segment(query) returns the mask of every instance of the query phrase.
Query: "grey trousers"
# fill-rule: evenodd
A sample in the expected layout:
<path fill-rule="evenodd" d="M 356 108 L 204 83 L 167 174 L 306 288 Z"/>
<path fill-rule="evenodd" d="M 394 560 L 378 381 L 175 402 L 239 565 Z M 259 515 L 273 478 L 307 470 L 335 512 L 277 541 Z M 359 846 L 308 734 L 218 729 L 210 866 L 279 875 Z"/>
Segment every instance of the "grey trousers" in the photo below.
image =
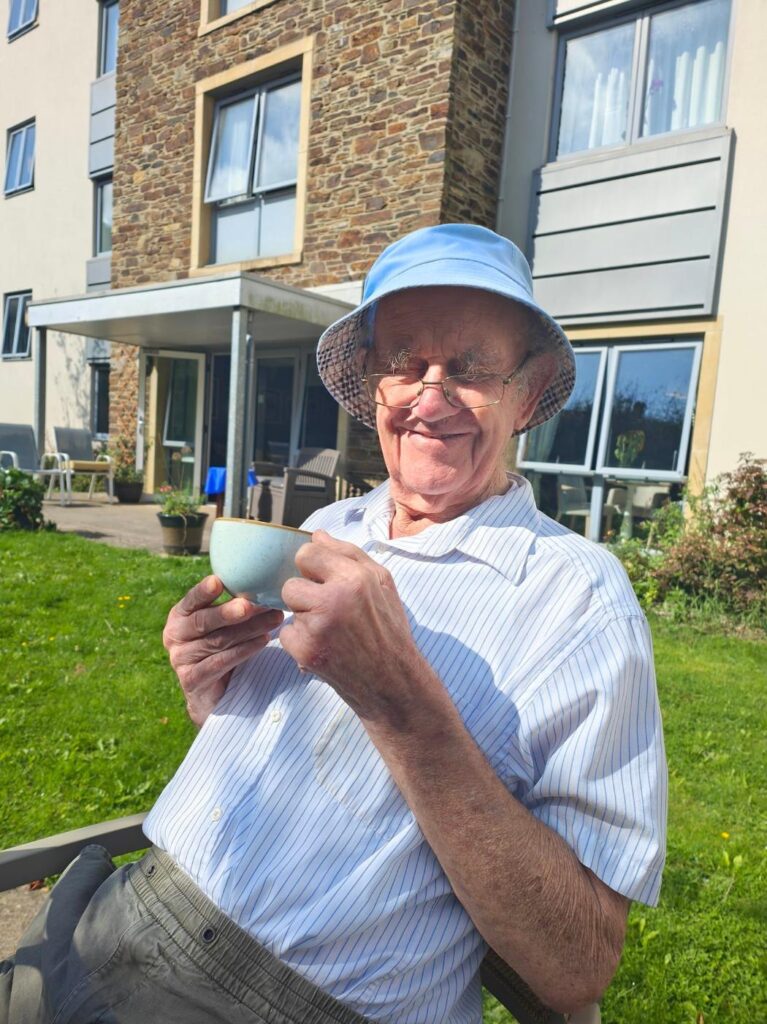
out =
<path fill-rule="evenodd" d="M 365 1024 L 366 1020 L 303 978 L 273 956 L 220 911 L 162 851 L 152 850 L 139 861 L 116 870 L 105 849 L 90 845 L 68 867 L 24 935 L 14 958 L 0 964 L 0 1024 L 154 1024 L 160 1022 L 203 1024 Z"/>

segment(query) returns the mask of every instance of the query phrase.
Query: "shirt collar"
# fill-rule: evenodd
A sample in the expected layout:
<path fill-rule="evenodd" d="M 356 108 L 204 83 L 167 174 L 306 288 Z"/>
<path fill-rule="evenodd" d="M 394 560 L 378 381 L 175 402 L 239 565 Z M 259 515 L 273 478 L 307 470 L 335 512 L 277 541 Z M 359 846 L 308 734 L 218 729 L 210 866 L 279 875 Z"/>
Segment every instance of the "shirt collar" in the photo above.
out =
<path fill-rule="evenodd" d="M 451 521 L 431 526 L 415 536 L 389 539 L 389 526 L 394 510 L 387 481 L 350 505 L 345 514 L 345 523 L 361 522 L 370 538 L 393 549 L 416 553 L 423 558 L 438 558 L 457 550 L 469 557 L 494 567 L 512 582 L 517 583 L 525 573 L 527 558 L 534 547 L 540 526 L 540 517 L 529 482 L 523 477 L 509 473 L 510 488 L 505 494 L 494 496 Z"/>

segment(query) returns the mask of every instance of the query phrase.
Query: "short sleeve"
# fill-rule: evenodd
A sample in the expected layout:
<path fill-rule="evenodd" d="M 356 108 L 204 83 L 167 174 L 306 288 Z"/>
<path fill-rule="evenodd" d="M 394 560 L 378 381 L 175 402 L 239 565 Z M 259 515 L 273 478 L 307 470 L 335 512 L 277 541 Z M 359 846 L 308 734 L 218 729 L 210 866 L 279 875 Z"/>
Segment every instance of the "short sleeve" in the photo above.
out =
<path fill-rule="evenodd" d="M 520 713 L 520 744 L 530 763 L 531 784 L 518 795 L 533 814 L 560 835 L 575 852 L 579 860 L 611 888 L 634 900 L 655 906 L 658 900 L 666 846 L 667 770 L 649 630 L 643 616 L 615 618 L 568 657 L 566 661 L 544 679 Z"/>

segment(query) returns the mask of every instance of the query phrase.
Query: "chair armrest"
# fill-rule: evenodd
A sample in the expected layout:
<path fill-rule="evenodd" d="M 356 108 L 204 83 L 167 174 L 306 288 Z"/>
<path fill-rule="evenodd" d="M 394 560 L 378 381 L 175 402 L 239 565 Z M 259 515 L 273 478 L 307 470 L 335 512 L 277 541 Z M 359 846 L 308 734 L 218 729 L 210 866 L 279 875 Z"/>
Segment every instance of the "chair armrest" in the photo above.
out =
<path fill-rule="evenodd" d="M 0 450 L 0 465 L 2 465 L 4 455 L 5 456 L 10 457 L 11 463 L 11 467 L 19 469 L 19 462 L 18 457 L 15 451 L 7 450 Z"/>
<path fill-rule="evenodd" d="M 512 968 L 495 953 L 493 949 L 489 949 L 480 967 L 480 978 L 484 987 L 512 1012 L 519 1024 L 565 1024 L 566 1017 L 546 1007 Z"/>
<path fill-rule="evenodd" d="M 47 459 L 53 459 L 58 467 L 62 467 L 68 460 L 68 454 L 61 452 L 45 452 L 42 456 L 40 462 L 40 467 L 43 468 L 44 461 Z"/>
<path fill-rule="evenodd" d="M 145 848 L 149 843 L 141 830 L 146 813 L 140 813 L 43 838 L 36 841 L 0 851 L 0 892 L 50 875 L 60 873 L 85 846 L 95 843 L 104 846 L 113 857 Z"/>
<path fill-rule="evenodd" d="M 299 467 L 286 467 L 284 473 L 286 478 L 309 477 L 320 482 L 324 485 L 330 482 L 334 482 L 335 477 L 330 476 Z"/>

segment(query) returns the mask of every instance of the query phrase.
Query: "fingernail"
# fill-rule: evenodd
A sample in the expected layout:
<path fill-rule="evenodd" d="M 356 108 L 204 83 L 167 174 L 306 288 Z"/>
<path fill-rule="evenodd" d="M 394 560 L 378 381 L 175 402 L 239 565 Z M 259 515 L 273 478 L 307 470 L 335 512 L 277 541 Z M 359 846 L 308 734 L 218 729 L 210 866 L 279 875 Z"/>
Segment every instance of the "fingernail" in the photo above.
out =
<path fill-rule="evenodd" d="M 218 584 L 217 580 L 215 576 L 211 576 L 204 580 L 206 592 L 213 593 L 217 590 Z"/>

